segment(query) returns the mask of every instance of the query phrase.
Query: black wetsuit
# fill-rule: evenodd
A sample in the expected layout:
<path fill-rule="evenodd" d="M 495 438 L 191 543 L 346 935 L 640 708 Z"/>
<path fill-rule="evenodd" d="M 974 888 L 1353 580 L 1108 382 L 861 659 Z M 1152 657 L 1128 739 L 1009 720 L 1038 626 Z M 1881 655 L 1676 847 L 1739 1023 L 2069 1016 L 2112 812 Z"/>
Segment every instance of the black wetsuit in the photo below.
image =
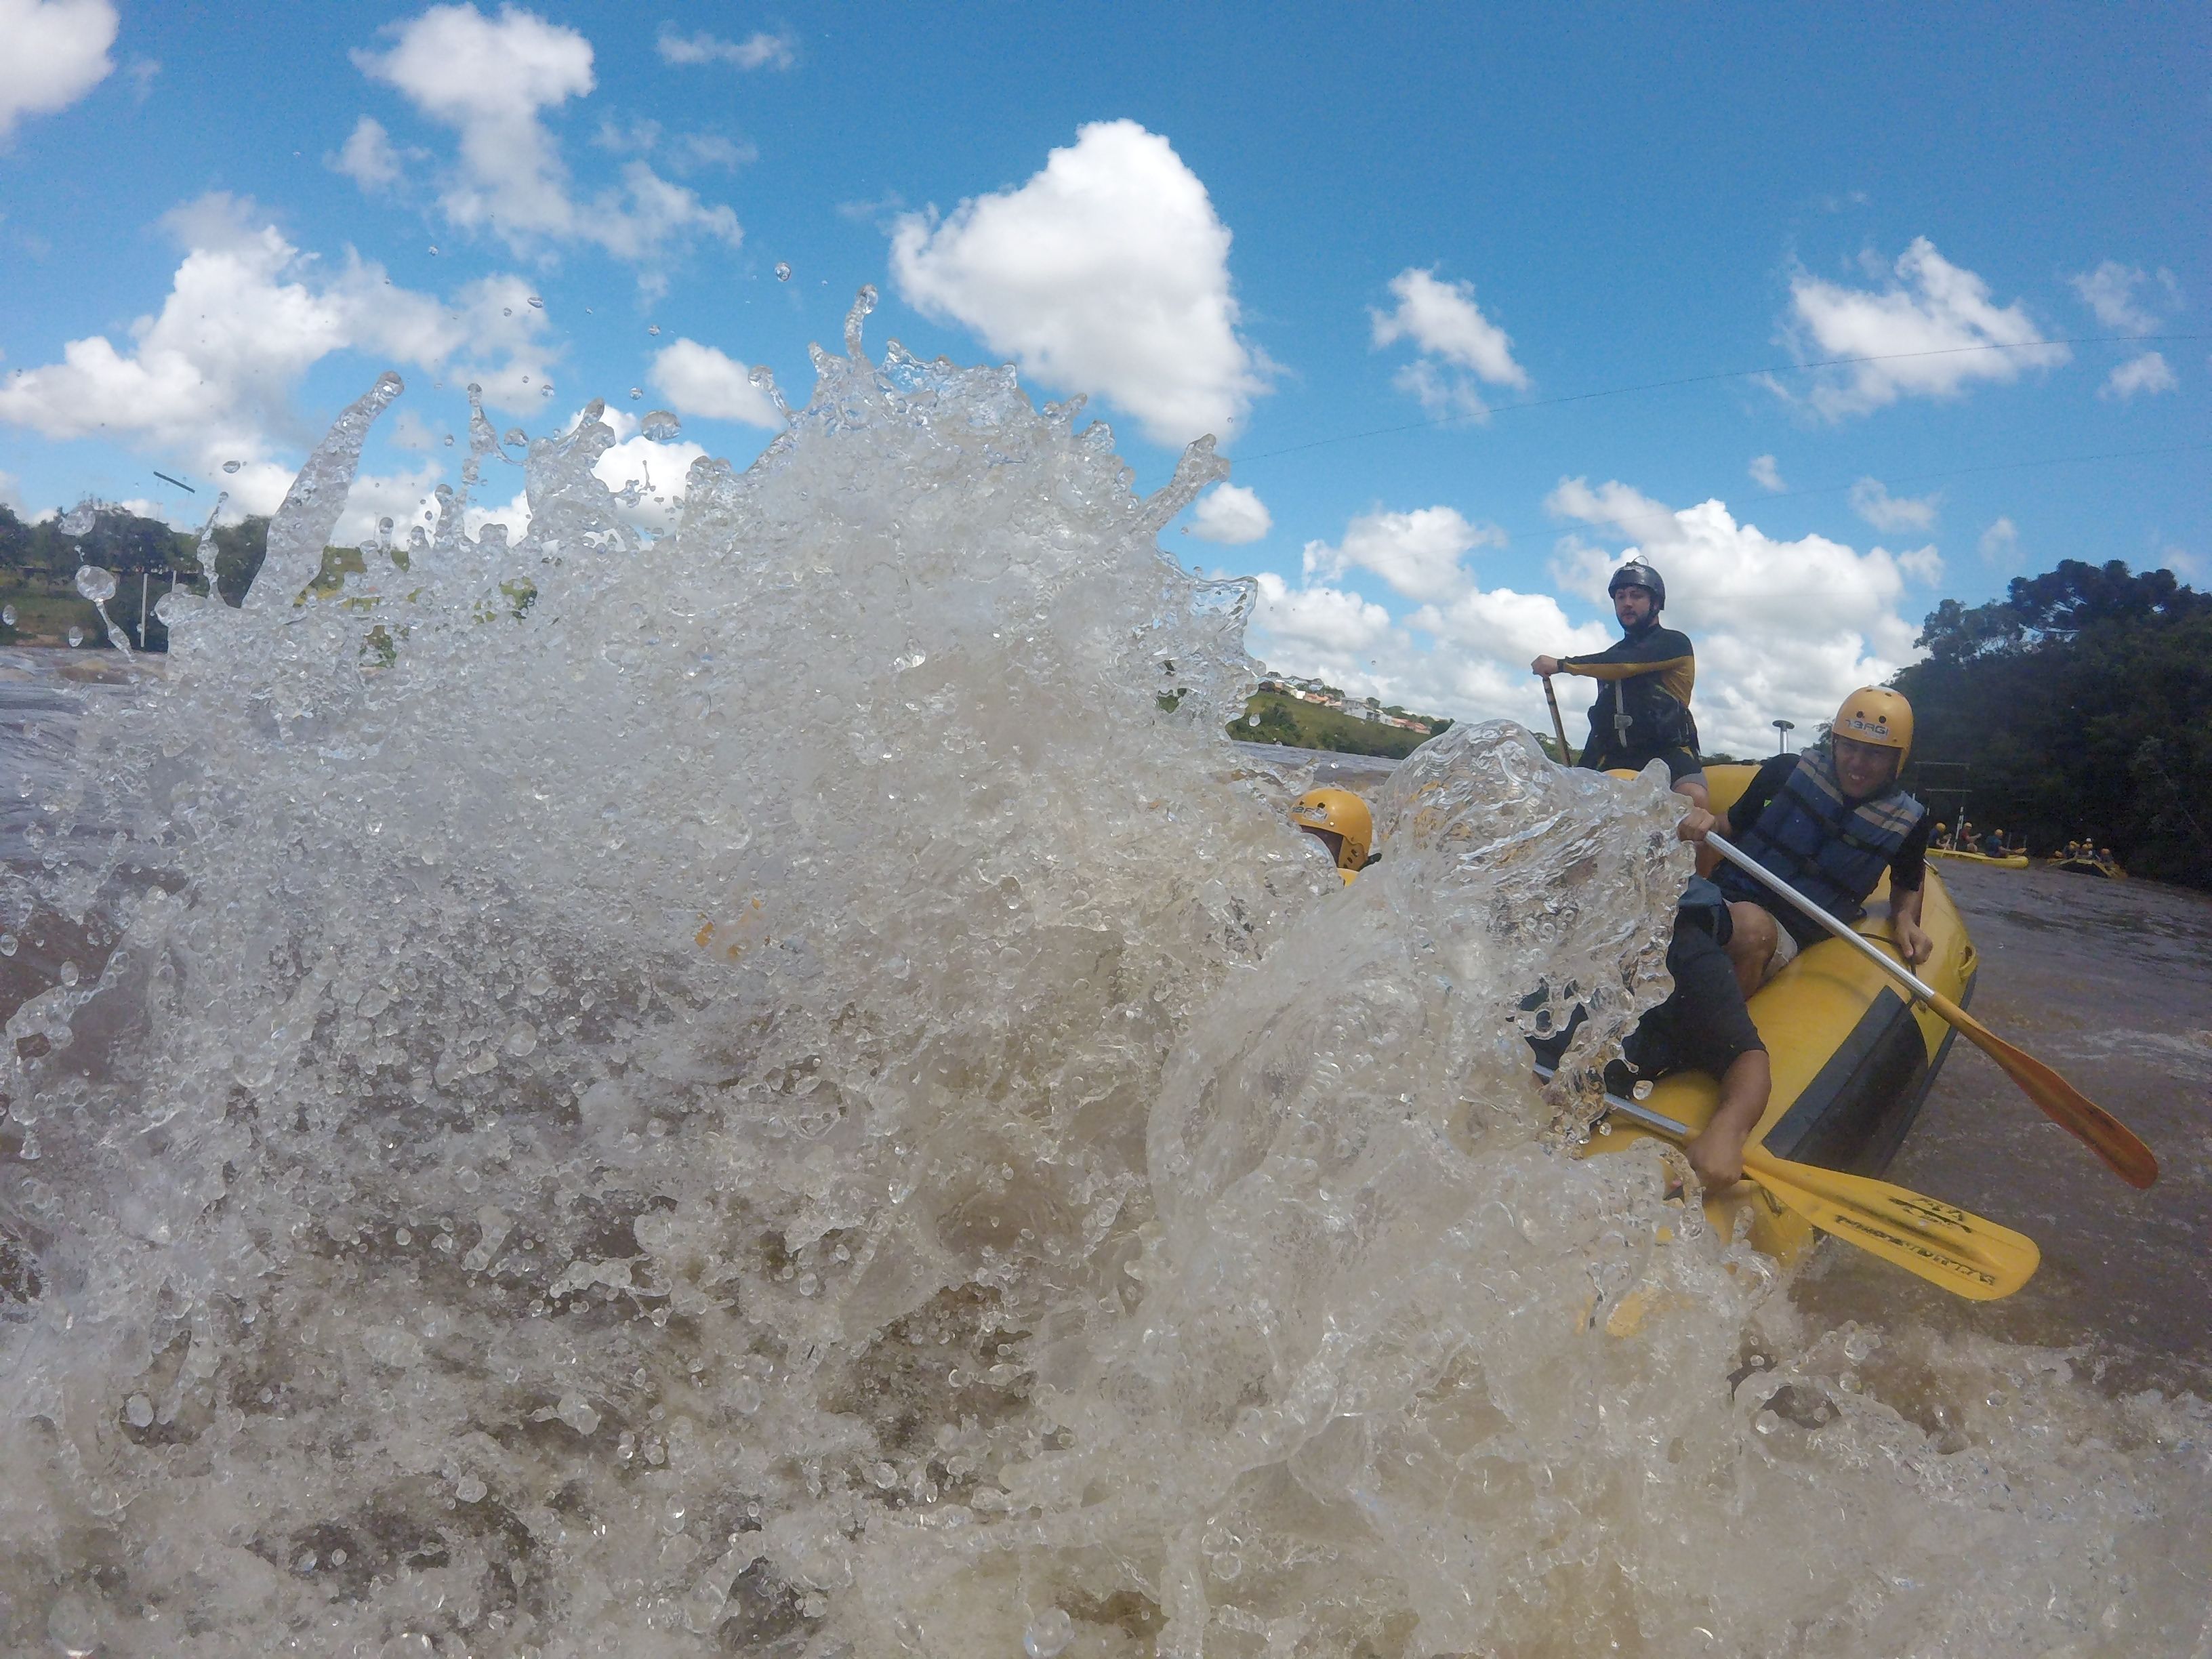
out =
<path fill-rule="evenodd" d="M 1688 707 L 1694 681 L 1694 653 L 1688 636 L 1651 620 L 1627 631 L 1624 639 L 1601 653 L 1561 659 L 1562 672 L 1599 680 L 1599 696 L 1589 710 L 1590 736 L 1577 764 L 1593 769 L 1623 769 L 1639 771 L 1655 759 L 1666 763 L 1671 782 L 1701 772 L 1697 729 Z M 1625 712 L 1627 724 L 1624 732 L 1616 717 Z"/>

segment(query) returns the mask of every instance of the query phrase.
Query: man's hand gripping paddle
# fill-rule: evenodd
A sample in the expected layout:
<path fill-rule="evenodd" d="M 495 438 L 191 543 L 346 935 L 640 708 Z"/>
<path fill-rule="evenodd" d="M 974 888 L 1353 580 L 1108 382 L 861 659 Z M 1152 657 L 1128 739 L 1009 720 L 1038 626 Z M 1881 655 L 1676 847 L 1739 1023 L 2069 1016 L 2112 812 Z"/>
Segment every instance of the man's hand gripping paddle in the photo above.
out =
<path fill-rule="evenodd" d="M 1842 921 L 1816 906 L 1717 834 L 1708 834 L 1703 842 L 1858 950 L 1984 1052 L 2052 1120 L 2080 1139 L 2122 1179 L 2139 1188 L 2148 1188 L 2158 1177 L 2157 1160 L 2147 1146 L 2118 1121 L 2082 1095 L 2053 1069 L 2002 1038 Z"/>

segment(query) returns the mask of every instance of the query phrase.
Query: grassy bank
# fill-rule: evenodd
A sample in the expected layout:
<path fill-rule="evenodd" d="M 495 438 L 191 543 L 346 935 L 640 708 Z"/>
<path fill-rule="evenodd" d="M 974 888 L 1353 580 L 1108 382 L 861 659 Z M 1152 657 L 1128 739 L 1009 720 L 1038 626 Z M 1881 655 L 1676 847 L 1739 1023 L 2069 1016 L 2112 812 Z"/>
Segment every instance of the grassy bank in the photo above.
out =
<path fill-rule="evenodd" d="M 1249 698 L 1244 716 L 1230 726 L 1230 734 L 1242 741 L 1267 743 L 1328 751 L 1401 758 L 1428 739 L 1424 734 L 1358 719 L 1273 691 L 1261 691 Z"/>

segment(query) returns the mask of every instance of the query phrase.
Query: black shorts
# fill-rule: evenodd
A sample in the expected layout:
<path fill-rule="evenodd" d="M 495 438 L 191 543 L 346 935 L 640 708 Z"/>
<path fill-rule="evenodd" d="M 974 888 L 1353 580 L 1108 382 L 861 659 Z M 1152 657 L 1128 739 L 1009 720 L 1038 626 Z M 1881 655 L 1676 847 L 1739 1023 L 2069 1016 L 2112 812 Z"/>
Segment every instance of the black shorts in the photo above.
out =
<path fill-rule="evenodd" d="M 1678 919 L 1666 960 L 1675 988 L 1667 999 L 1646 1012 L 1622 1044 L 1626 1065 L 1618 1060 L 1607 1066 L 1607 1089 L 1616 1094 L 1630 1094 L 1636 1080 L 1655 1080 L 1680 1070 L 1702 1070 L 1717 1079 L 1745 1053 L 1765 1049 L 1723 946 L 1712 933 L 1691 921 Z M 1555 1066 L 1587 1012 L 1579 1005 L 1558 1034 L 1527 1039 L 1543 1065 Z"/>
<path fill-rule="evenodd" d="M 1595 770 L 1625 769 L 1639 773 L 1654 760 L 1663 761 L 1668 771 L 1670 786 L 1687 779 L 1703 782 L 1703 767 L 1698 757 L 1686 748 L 1674 748 L 1657 750 L 1632 750 L 1620 756 L 1594 749 L 1585 750 L 1577 765 Z"/>

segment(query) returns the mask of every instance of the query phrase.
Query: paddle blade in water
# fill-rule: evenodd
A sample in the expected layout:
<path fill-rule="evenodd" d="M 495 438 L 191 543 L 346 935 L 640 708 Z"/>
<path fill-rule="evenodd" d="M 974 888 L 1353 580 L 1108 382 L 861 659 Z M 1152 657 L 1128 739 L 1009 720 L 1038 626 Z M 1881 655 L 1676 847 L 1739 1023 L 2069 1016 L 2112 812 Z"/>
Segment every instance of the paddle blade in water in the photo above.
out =
<path fill-rule="evenodd" d="M 2160 1173 L 2156 1158 L 2139 1138 L 2103 1109 L 2089 1100 L 2052 1068 L 1996 1035 L 1956 1005 L 1939 997 L 1933 1004 L 1936 1011 L 1995 1061 L 2048 1116 L 2081 1139 L 2126 1182 L 2139 1189 L 2152 1187 Z"/>

